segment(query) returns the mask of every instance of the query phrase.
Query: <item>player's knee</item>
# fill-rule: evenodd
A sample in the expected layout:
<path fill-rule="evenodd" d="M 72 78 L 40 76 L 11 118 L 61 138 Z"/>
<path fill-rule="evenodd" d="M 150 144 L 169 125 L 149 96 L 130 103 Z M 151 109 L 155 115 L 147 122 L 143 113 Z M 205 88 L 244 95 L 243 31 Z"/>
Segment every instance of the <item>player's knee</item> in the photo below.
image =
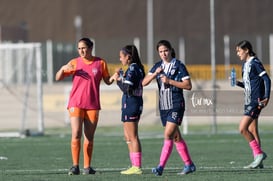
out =
<path fill-rule="evenodd" d="M 94 138 L 93 136 L 86 136 L 86 139 L 84 140 L 91 142 L 93 142 Z"/>
<path fill-rule="evenodd" d="M 242 135 L 246 134 L 246 133 L 248 130 L 242 127 L 239 127 L 239 131 L 241 135 L 242 133 Z"/>
<path fill-rule="evenodd" d="M 127 139 L 129 140 L 126 140 L 126 144 L 131 144 L 131 140 Z"/>
<path fill-rule="evenodd" d="M 93 145 L 93 140 L 84 139 L 84 144 L 87 145 Z"/>
<path fill-rule="evenodd" d="M 72 133 L 72 138 L 75 139 L 81 139 L 82 135 L 82 133 L 80 132 L 76 132 Z"/>
<path fill-rule="evenodd" d="M 165 133 L 164 138 L 166 140 L 174 140 L 174 136 L 170 135 L 166 135 Z"/>

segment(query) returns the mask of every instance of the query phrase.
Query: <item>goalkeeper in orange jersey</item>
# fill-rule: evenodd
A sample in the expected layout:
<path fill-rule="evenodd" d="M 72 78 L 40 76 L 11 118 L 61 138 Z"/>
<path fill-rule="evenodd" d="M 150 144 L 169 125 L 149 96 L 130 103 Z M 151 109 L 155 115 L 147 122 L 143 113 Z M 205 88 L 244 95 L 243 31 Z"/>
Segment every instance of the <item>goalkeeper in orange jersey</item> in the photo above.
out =
<path fill-rule="evenodd" d="M 113 83 L 110 78 L 106 62 L 102 59 L 98 57 L 92 56 L 93 43 L 90 39 L 86 38 L 81 38 L 78 43 L 78 49 L 79 57 L 75 58 L 68 62 L 68 64 L 62 66 L 56 74 L 56 80 L 58 81 L 63 79 L 68 76 L 73 76 L 72 91 L 71 89 L 68 105 L 67 107 L 70 115 L 71 127 L 72 132 L 71 141 L 71 149 L 73 165 L 70 170 L 68 174 L 71 175 L 76 175 L 80 174 L 79 163 L 80 151 L 81 147 L 81 143 L 82 131 L 84 134 L 83 151 L 84 157 L 84 165 L 83 174 L 94 174 L 97 172 L 91 167 L 91 163 L 93 148 L 93 144 L 94 136 L 99 116 L 100 105 L 99 92 L 99 88 L 101 79 L 103 79 L 105 83 L 109 85 Z M 84 128 L 84 131 L 81 130 Z"/>

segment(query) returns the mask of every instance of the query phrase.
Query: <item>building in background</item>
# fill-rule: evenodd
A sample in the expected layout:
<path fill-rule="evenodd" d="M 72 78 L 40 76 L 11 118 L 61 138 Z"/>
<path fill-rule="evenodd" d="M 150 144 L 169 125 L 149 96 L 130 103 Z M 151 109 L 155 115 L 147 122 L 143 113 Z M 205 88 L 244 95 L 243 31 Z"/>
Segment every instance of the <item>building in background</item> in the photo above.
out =
<path fill-rule="evenodd" d="M 56 47 L 61 46 L 57 43 L 68 43 L 70 47 L 74 44 L 79 34 L 92 38 L 96 41 L 95 46 L 96 54 L 101 56 L 111 63 L 118 62 L 118 50 L 126 44 L 133 43 L 134 38 L 138 38 L 140 45 L 140 53 L 144 62 L 147 62 L 147 0 L 67 0 L 47 1 L 27 0 L 0 0 L 0 24 L 3 30 L 1 34 L 1 40 L 10 40 L 14 42 L 21 40 L 28 42 L 45 42 L 50 39 Z M 171 41 L 177 51 L 179 39 L 183 37 L 185 44 L 185 57 L 187 64 L 210 64 L 210 0 L 173 0 L 169 1 L 163 0 L 154 0 L 153 3 L 154 46 L 159 39 L 167 39 Z M 230 39 L 229 47 L 232 50 L 235 44 L 242 39 L 247 39 L 251 41 L 255 47 L 259 45 L 259 51 L 266 65 L 269 58 L 268 36 L 273 32 L 273 15 L 272 10 L 273 4 L 273 0 L 231 0 L 227 1 L 223 0 L 215 0 L 215 22 L 216 64 L 224 64 L 224 36 L 228 35 Z M 238 60 L 233 52 L 230 52 L 230 63 L 237 63 Z M 20 31 L 9 31 L 5 33 L 5 27 L 21 27 Z M 68 59 L 54 56 L 54 61 L 62 64 Z M 157 55 L 154 49 L 154 55 Z M 80 17 L 80 21 L 76 19 Z"/>

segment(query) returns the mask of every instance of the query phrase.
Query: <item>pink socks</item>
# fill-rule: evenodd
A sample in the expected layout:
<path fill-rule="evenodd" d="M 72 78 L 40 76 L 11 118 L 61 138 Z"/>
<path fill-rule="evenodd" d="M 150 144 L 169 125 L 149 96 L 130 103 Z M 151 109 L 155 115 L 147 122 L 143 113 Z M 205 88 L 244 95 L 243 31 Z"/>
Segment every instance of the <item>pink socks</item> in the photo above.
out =
<path fill-rule="evenodd" d="M 251 141 L 250 140 L 249 145 L 253 152 L 254 157 L 258 154 L 260 154 L 264 152 L 262 151 L 260 146 L 255 139 Z"/>
<path fill-rule="evenodd" d="M 184 140 L 179 141 L 181 142 L 177 142 L 175 143 L 177 151 L 179 154 L 181 158 L 185 164 L 185 165 L 189 165 L 193 163 L 192 162 L 187 146 Z"/>
<path fill-rule="evenodd" d="M 184 140 L 182 140 L 180 141 L 175 143 L 177 151 L 179 154 L 185 165 L 189 165 L 192 164 L 192 161 L 186 144 Z M 159 166 L 162 166 L 164 168 L 171 153 L 173 148 L 173 140 L 164 140 L 164 144 L 162 148 L 162 152 L 161 153 Z"/>
<path fill-rule="evenodd" d="M 162 148 L 160 159 L 160 161 L 159 165 L 163 167 L 164 168 L 171 153 L 173 148 L 173 140 L 164 140 L 164 144 Z"/>
<path fill-rule="evenodd" d="M 142 154 L 141 152 L 130 152 L 129 154 L 132 166 L 135 166 L 141 168 Z"/>

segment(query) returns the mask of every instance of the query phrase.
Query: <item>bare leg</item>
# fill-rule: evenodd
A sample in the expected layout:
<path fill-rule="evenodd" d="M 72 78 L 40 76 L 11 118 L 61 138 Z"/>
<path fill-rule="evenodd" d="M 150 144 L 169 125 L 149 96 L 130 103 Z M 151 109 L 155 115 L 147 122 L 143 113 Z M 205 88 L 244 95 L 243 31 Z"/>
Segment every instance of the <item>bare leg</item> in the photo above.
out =
<path fill-rule="evenodd" d="M 253 168 L 262 167 L 262 163 L 266 156 L 263 152 L 259 143 L 259 139 L 258 132 L 256 132 L 258 130 L 257 125 L 257 120 L 250 118 L 252 117 L 247 116 L 243 116 L 242 120 L 241 120 L 239 128 L 240 132 L 248 142 L 250 147 L 252 150 L 254 158 L 254 161 L 249 165 L 243 168 Z M 253 132 L 255 134 L 257 133 L 256 138 L 258 138 L 258 140 L 256 140 L 254 134 L 253 136 Z"/>
<path fill-rule="evenodd" d="M 249 126 L 249 130 L 252 134 L 259 145 L 261 146 L 261 142 L 258 130 L 258 118 L 256 119 L 254 119 Z"/>
<path fill-rule="evenodd" d="M 124 135 L 127 145 L 128 145 L 129 155 L 131 162 L 132 166 L 138 167 L 139 168 L 141 167 L 142 155 L 142 150 L 141 145 L 138 134 L 138 122 L 124 122 L 123 126 L 124 130 Z"/>
<path fill-rule="evenodd" d="M 254 121 L 253 120 L 251 117 L 247 116 L 243 116 L 243 117 L 240 123 L 239 128 L 240 133 L 241 133 L 248 142 L 252 142 L 250 141 L 254 140 L 254 138 L 253 134 L 249 131 L 249 128 L 250 124 Z"/>

